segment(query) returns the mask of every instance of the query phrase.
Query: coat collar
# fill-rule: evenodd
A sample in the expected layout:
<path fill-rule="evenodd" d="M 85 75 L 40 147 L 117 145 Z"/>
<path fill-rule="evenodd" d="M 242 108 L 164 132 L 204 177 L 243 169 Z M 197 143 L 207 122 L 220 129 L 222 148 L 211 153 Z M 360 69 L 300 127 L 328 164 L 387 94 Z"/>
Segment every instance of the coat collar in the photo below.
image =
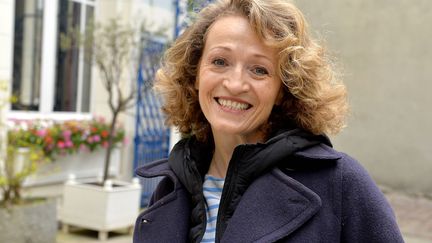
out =
<path fill-rule="evenodd" d="M 167 162 L 167 159 L 161 159 L 137 168 L 134 172 L 139 176 L 146 178 L 151 178 L 161 176 L 166 176 L 171 179 L 174 183 L 176 189 L 179 185 L 179 181 Z"/>
<path fill-rule="evenodd" d="M 319 144 L 309 148 L 295 152 L 294 157 L 308 161 L 324 162 L 325 161 L 335 161 L 343 157 L 343 155 L 329 146 L 324 144 Z M 167 159 L 163 159 L 145 165 L 138 168 L 135 171 L 137 175 L 148 178 L 160 176 L 167 176 L 177 185 L 179 182 L 177 178 L 167 162 Z"/>
<path fill-rule="evenodd" d="M 166 159 L 151 163 L 137 169 L 136 174 L 143 177 L 167 176 L 160 183 L 164 189 L 159 188 L 155 190 L 165 195 L 157 195 L 158 199 L 137 218 L 134 236 L 134 242 L 138 242 L 142 243 L 149 242 L 177 242 L 181 239 L 187 239 L 189 230 L 190 204 L 190 196 L 181 184 L 169 166 Z M 171 188 L 172 190 L 167 191 L 166 188 Z M 159 232 L 163 229 L 163 235 Z M 174 185 L 173 187 L 169 185 Z"/>
<path fill-rule="evenodd" d="M 321 203 L 320 198 L 308 188 L 286 175 L 277 168 L 270 172 L 266 173 L 254 180 L 245 192 L 234 212 L 227 223 L 221 242 L 266 241 L 273 241 L 285 237 L 302 225 L 319 210 Z M 185 204 L 189 205 L 191 197 L 165 159 L 136 169 L 137 174 L 144 177 L 166 176 L 173 182 L 174 190 L 152 206 L 148 211 L 152 214 L 154 219 L 158 218 L 157 214 L 163 214 L 168 219 L 167 211 L 174 212 L 169 214 L 170 222 L 185 223 L 190 221 L 190 208 L 187 209 L 188 213 L 180 214 L 175 212 L 185 210 Z M 289 163 L 289 169 L 306 169 L 326 166 L 341 158 L 342 154 L 334 150 L 328 145 L 322 143 L 296 151 L 293 155 L 295 159 Z M 170 227 L 178 227 L 169 223 Z M 177 236 L 182 232 L 176 231 Z M 165 220 L 162 225 L 168 224 Z M 187 234 L 187 230 L 182 234 Z M 248 240 L 244 240 L 246 236 Z"/>
<path fill-rule="evenodd" d="M 273 242 L 283 238 L 289 235 L 304 224 L 317 213 L 321 206 L 321 200 L 318 195 L 299 182 L 283 173 L 280 169 L 276 168 L 256 179 L 249 187 L 244 194 L 232 217 L 229 221 L 221 242 Z M 152 242 L 152 240 L 161 240 L 160 236 L 154 236 L 160 238 L 152 238 L 151 232 L 160 226 L 166 229 L 175 229 L 182 225 L 187 224 L 189 217 L 188 209 L 188 192 L 181 186 L 163 198 L 162 202 L 157 202 L 142 215 L 141 220 L 148 219 L 150 225 L 144 225 L 141 229 L 140 235 L 147 235 L 145 242 Z M 157 163 L 145 167 L 149 170 L 143 171 L 141 167 L 136 173 L 140 175 L 156 175 L 158 171 L 163 171 L 163 174 L 168 176 L 173 180 L 174 184 L 180 184 L 176 178 L 169 176 L 171 174 L 168 164 L 164 160 Z M 184 233 L 177 230 L 174 232 L 165 231 L 163 238 L 170 239 L 174 239 L 181 234 L 187 242 L 187 229 L 183 227 Z M 184 212 L 182 213 L 171 213 L 173 212 Z M 172 212 L 168 215 L 167 216 L 167 212 Z"/>
<path fill-rule="evenodd" d="M 325 160 L 330 161 L 334 161 L 339 159 L 343 157 L 343 155 L 328 145 L 322 143 L 315 146 L 310 147 L 303 150 L 298 151 L 293 155 L 298 158 L 303 158 L 307 160 L 316 160 L 321 161 Z"/>

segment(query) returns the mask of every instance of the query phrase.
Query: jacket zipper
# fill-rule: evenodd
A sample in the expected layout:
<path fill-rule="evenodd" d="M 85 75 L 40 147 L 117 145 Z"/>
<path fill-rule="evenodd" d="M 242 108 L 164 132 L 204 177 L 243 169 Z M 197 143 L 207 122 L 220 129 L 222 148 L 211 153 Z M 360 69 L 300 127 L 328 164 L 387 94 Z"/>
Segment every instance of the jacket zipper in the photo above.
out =
<path fill-rule="evenodd" d="M 226 211 L 230 203 L 234 190 L 236 187 L 236 183 L 238 171 L 238 167 L 237 162 L 242 155 L 244 151 L 244 145 L 241 145 L 234 150 L 233 155 L 230 161 L 228 166 L 227 175 L 225 179 L 225 184 L 223 192 L 221 197 L 220 204 L 217 217 L 215 242 L 220 242 L 222 235 L 221 227 L 224 227 L 223 232 L 226 229 L 226 224 L 225 219 L 226 215 L 225 211 Z M 222 226 L 222 220 L 225 225 L 225 226 Z"/>

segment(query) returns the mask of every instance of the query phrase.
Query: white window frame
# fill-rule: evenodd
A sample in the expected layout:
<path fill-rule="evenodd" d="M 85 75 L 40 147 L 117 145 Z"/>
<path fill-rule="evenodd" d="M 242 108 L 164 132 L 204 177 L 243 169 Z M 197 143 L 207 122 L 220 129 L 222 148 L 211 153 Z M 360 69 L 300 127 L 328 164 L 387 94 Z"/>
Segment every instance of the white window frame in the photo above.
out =
<path fill-rule="evenodd" d="M 41 83 L 40 96 L 39 111 L 20 111 L 9 109 L 8 118 L 21 120 L 44 119 L 62 120 L 91 119 L 92 116 L 90 112 L 81 112 L 82 104 L 81 105 L 82 95 L 83 77 L 82 73 L 84 68 L 84 51 L 81 47 L 79 52 L 78 83 L 77 112 L 61 112 L 53 111 L 54 105 L 56 74 L 57 51 L 58 22 L 59 0 L 45 0 L 44 4 L 43 15 L 42 51 L 43 55 L 41 62 Z M 87 6 L 91 6 L 95 7 L 95 0 L 66 0 L 82 4 L 81 20 L 86 20 L 86 14 Z M 85 29 L 85 25 L 87 21 L 81 21 L 80 29 L 83 33 Z"/>

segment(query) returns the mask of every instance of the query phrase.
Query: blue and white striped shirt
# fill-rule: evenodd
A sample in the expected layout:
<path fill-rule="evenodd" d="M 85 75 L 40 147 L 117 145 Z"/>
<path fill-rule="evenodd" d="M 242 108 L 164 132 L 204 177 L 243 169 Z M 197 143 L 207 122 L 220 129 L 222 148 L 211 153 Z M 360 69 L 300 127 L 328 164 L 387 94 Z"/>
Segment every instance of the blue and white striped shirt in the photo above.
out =
<path fill-rule="evenodd" d="M 214 243 L 215 241 L 216 226 L 218 210 L 223 188 L 224 183 L 224 179 L 218 178 L 208 175 L 206 175 L 203 185 L 203 193 L 205 198 L 206 204 L 207 224 L 205 233 L 201 242 L 206 243 L 210 242 Z"/>

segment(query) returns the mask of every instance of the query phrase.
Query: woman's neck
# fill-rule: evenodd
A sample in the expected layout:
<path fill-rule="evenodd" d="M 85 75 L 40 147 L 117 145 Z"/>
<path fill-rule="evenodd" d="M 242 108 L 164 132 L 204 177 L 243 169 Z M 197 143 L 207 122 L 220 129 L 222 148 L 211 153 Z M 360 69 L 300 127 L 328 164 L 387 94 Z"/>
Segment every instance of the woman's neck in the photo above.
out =
<path fill-rule="evenodd" d="M 232 156 L 234 150 L 238 145 L 245 144 L 252 144 L 263 141 L 262 140 L 261 136 L 253 138 L 248 138 L 244 136 L 233 135 L 229 135 L 216 132 L 213 132 L 213 136 L 215 147 L 213 156 L 208 173 L 209 174 L 215 177 L 221 178 L 225 178 L 227 172 L 228 166 Z"/>

